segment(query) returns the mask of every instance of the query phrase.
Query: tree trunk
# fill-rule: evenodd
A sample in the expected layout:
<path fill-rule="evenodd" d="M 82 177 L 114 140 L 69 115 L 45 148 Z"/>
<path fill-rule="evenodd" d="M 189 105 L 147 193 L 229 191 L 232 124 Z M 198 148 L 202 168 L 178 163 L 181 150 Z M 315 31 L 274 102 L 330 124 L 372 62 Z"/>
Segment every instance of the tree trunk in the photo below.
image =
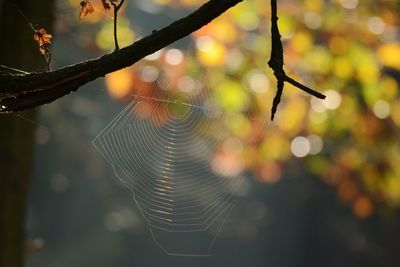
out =
<path fill-rule="evenodd" d="M 25 245 L 25 219 L 27 194 L 29 188 L 32 165 L 33 144 L 36 125 L 28 120 L 35 120 L 36 110 L 30 110 L 24 113 L 0 115 L 0 267 L 20 267 L 24 265 Z M 51 32 L 53 13 L 54 0 L 43 0 L 39 1 L 25 0 L 0 0 L 0 34 L 1 38 L 0 51 L 0 64 L 27 70 L 44 70 L 46 66 L 42 57 L 39 52 L 38 46 L 33 39 L 33 32 L 25 18 L 17 11 L 16 5 L 34 25 L 38 24 Z"/>

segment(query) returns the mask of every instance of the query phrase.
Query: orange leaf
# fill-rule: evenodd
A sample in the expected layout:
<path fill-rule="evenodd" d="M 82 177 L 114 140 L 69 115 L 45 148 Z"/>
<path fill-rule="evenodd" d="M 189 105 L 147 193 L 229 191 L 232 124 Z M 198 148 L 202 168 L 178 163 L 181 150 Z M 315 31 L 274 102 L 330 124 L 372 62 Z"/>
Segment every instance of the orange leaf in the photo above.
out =
<path fill-rule="evenodd" d="M 41 28 L 41 29 L 35 32 L 34 37 L 34 39 L 37 43 L 38 41 L 39 46 L 47 45 L 47 44 L 51 43 L 52 35 L 47 33 L 45 29 Z"/>
<path fill-rule="evenodd" d="M 79 4 L 81 5 L 81 9 L 79 15 L 79 19 L 82 19 L 87 15 L 94 12 L 94 8 L 93 7 L 90 3 L 90 2 L 86 0 L 87 1 L 83 1 Z"/>

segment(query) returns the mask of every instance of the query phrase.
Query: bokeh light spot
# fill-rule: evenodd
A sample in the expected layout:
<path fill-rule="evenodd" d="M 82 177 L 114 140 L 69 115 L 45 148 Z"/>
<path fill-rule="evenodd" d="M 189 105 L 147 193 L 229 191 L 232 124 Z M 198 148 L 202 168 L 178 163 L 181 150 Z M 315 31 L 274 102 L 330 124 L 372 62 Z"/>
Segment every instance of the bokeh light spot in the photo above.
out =
<path fill-rule="evenodd" d="M 353 211 L 355 215 L 359 218 L 364 219 L 368 217 L 372 214 L 374 207 L 372 201 L 366 196 L 361 196 L 357 197 L 353 204 Z"/>
<path fill-rule="evenodd" d="M 323 148 L 323 141 L 321 137 L 317 135 L 311 135 L 307 137 L 308 142 L 309 140 L 310 146 L 310 150 L 309 154 L 314 155 L 315 155 L 321 152 Z"/>
<path fill-rule="evenodd" d="M 178 65 L 182 63 L 184 58 L 184 56 L 182 52 L 178 49 L 169 49 L 165 54 L 165 60 L 168 64 L 173 65 Z"/>
<path fill-rule="evenodd" d="M 339 0 L 339 1 L 344 8 L 349 9 L 353 9 L 357 8 L 358 4 L 358 0 Z"/>
<path fill-rule="evenodd" d="M 326 99 L 322 101 L 323 105 L 328 109 L 333 110 L 337 109 L 341 104 L 342 100 L 341 96 L 337 91 L 333 90 L 329 90 L 324 92 L 325 96 L 326 94 Z"/>
<path fill-rule="evenodd" d="M 202 36 L 197 39 L 196 44 L 198 51 L 197 55 L 200 62 L 207 66 L 216 66 L 221 65 L 224 63 L 227 52 L 225 46 L 212 38 L 208 36 Z"/>
<path fill-rule="evenodd" d="M 159 76 L 160 72 L 156 67 L 148 65 L 149 66 L 144 66 L 141 70 L 139 74 L 140 77 L 143 81 L 148 82 L 152 82 L 156 81 Z"/>
<path fill-rule="evenodd" d="M 311 149 L 310 143 L 308 139 L 302 136 L 298 136 L 294 138 L 291 143 L 291 150 L 293 155 L 299 158 L 302 158 L 306 156 L 310 153 L 310 149 Z"/>
<path fill-rule="evenodd" d="M 385 29 L 385 22 L 379 17 L 373 17 L 369 18 L 367 23 L 368 29 L 371 32 L 378 35 L 384 33 Z"/>
<path fill-rule="evenodd" d="M 315 30 L 320 28 L 322 23 L 322 19 L 320 15 L 318 13 L 314 12 L 306 12 L 303 19 L 306 26 L 311 29 Z"/>
<path fill-rule="evenodd" d="M 106 84 L 108 92 L 112 97 L 117 99 L 121 99 L 129 95 L 130 92 L 133 85 L 132 73 L 130 68 L 125 68 L 118 71 L 108 74 L 105 79 Z"/>
<path fill-rule="evenodd" d="M 389 104 L 385 101 L 384 100 L 380 100 L 376 102 L 373 107 L 373 111 L 376 116 L 381 119 L 383 119 L 387 118 L 390 114 L 391 109 Z"/>
<path fill-rule="evenodd" d="M 276 162 L 272 161 L 265 164 L 261 167 L 259 172 L 259 176 L 257 176 L 258 181 L 264 183 L 275 183 L 280 180 L 282 174 L 282 170 L 280 165 Z"/>

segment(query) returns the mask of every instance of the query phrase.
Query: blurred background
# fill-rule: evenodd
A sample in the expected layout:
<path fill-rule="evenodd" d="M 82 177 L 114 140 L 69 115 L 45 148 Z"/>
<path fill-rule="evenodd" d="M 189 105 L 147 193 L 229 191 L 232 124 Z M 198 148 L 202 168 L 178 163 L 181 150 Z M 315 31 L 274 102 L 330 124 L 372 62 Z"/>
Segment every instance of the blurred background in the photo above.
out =
<path fill-rule="evenodd" d="M 246 0 L 200 30 L 127 68 L 90 83 L 73 94 L 41 108 L 36 135 L 34 176 L 30 192 L 27 225 L 29 241 L 28 267 L 49 266 L 252 266 L 398 266 L 400 246 L 400 144 L 398 139 L 400 123 L 399 85 L 400 81 L 400 35 L 399 24 L 400 2 L 392 0 L 330 0 L 278 1 L 279 23 L 284 45 L 285 65 L 288 75 L 327 95 L 327 100 L 314 99 L 287 84 L 274 122 L 269 121 L 272 99 L 276 90 L 276 81 L 267 66 L 270 50 L 270 1 Z M 92 144 L 92 140 L 130 103 L 133 94 L 153 99 L 164 98 L 160 77 L 167 80 L 173 99 L 183 99 L 200 88 L 208 92 L 200 95 L 202 105 L 210 104 L 221 113 L 230 115 L 204 130 L 213 147 L 208 158 L 210 172 L 227 177 L 240 176 L 244 181 L 235 194 L 236 202 L 211 250 L 211 257 L 179 257 L 166 255 L 154 241 L 147 225 L 129 191 L 117 178 L 112 168 Z M 95 12 L 79 20 L 80 0 L 69 0 L 56 3 L 53 50 L 54 69 L 95 57 L 114 50 L 112 14 L 104 11 L 100 1 L 91 0 Z M 197 0 L 127 0 L 122 9 L 118 26 L 120 46 L 125 46 L 189 13 L 204 2 Z M 139 115 L 154 122 L 155 128 L 168 124 L 170 118 L 159 115 L 166 106 L 156 104 L 142 110 Z"/>

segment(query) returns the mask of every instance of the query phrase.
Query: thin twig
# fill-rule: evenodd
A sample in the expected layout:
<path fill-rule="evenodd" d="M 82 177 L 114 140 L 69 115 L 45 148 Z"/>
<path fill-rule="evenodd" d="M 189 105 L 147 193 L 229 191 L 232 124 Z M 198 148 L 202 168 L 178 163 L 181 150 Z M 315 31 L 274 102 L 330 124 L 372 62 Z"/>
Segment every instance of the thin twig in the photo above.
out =
<path fill-rule="evenodd" d="M 326 96 L 304 85 L 289 77 L 290 76 L 285 76 L 285 81 L 300 89 L 309 94 L 316 97 L 321 99 L 325 99 Z"/>
<path fill-rule="evenodd" d="M 14 6 L 18 12 L 25 20 L 32 30 L 36 33 L 37 30 L 36 30 L 31 21 L 22 11 L 15 2 Z"/>
<path fill-rule="evenodd" d="M 117 33 L 117 22 L 118 12 L 119 10 L 122 6 L 124 2 L 124 0 L 121 0 L 118 5 L 111 1 L 111 5 L 113 6 L 114 16 L 114 37 L 115 47 L 115 51 L 119 50 L 118 38 Z"/>
<path fill-rule="evenodd" d="M 51 65 L 50 67 L 52 57 L 51 52 L 47 44 L 44 39 L 42 34 L 38 31 L 36 31 L 36 33 L 42 42 L 44 44 L 40 45 L 40 49 L 43 49 L 44 53 L 41 53 L 44 55 L 46 62 L 48 70 L 49 71 L 51 71 Z"/>
<path fill-rule="evenodd" d="M 271 50 L 271 55 L 270 59 L 268 63 L 269 67 L 274 71 L 274 75 L 277 80 L 277 92 L 274 98 L 273 103 L 271 110 L 271 120 L 273 120 L 279 104 L 280 103 L 284 85 L 284 82 L 287 82 L 311 95 L 321 99 L 325 99 L 325 95 L 322 94 L 302 84 L 287 76 L 283 68 L 284 63 L 283 52 L 283 47 L 280 34 L 278 25 L 277 6 L 277 0 L 271 0 L 271 43 L 272 41 Z"/>
<path fill-rule="evenodd" d="M 15 7 L 18 12 L 26 21 L 29 27 L 31 28 L 35 35 L 37 35 L 40 40 L 42 41 L 42 45 L 39 46 L 40 49 L 43 49 L 44 53 L 43 54 L 45 58 L 48 70 L 49 71 L 51 71 L 51 65 L 50 67 L 52 57 L 51 52 L 48 46 L 41 33 L 36 29 L 31 21 L 22 11 L 17 5 L 18 4 L 14 4 Z"/>

